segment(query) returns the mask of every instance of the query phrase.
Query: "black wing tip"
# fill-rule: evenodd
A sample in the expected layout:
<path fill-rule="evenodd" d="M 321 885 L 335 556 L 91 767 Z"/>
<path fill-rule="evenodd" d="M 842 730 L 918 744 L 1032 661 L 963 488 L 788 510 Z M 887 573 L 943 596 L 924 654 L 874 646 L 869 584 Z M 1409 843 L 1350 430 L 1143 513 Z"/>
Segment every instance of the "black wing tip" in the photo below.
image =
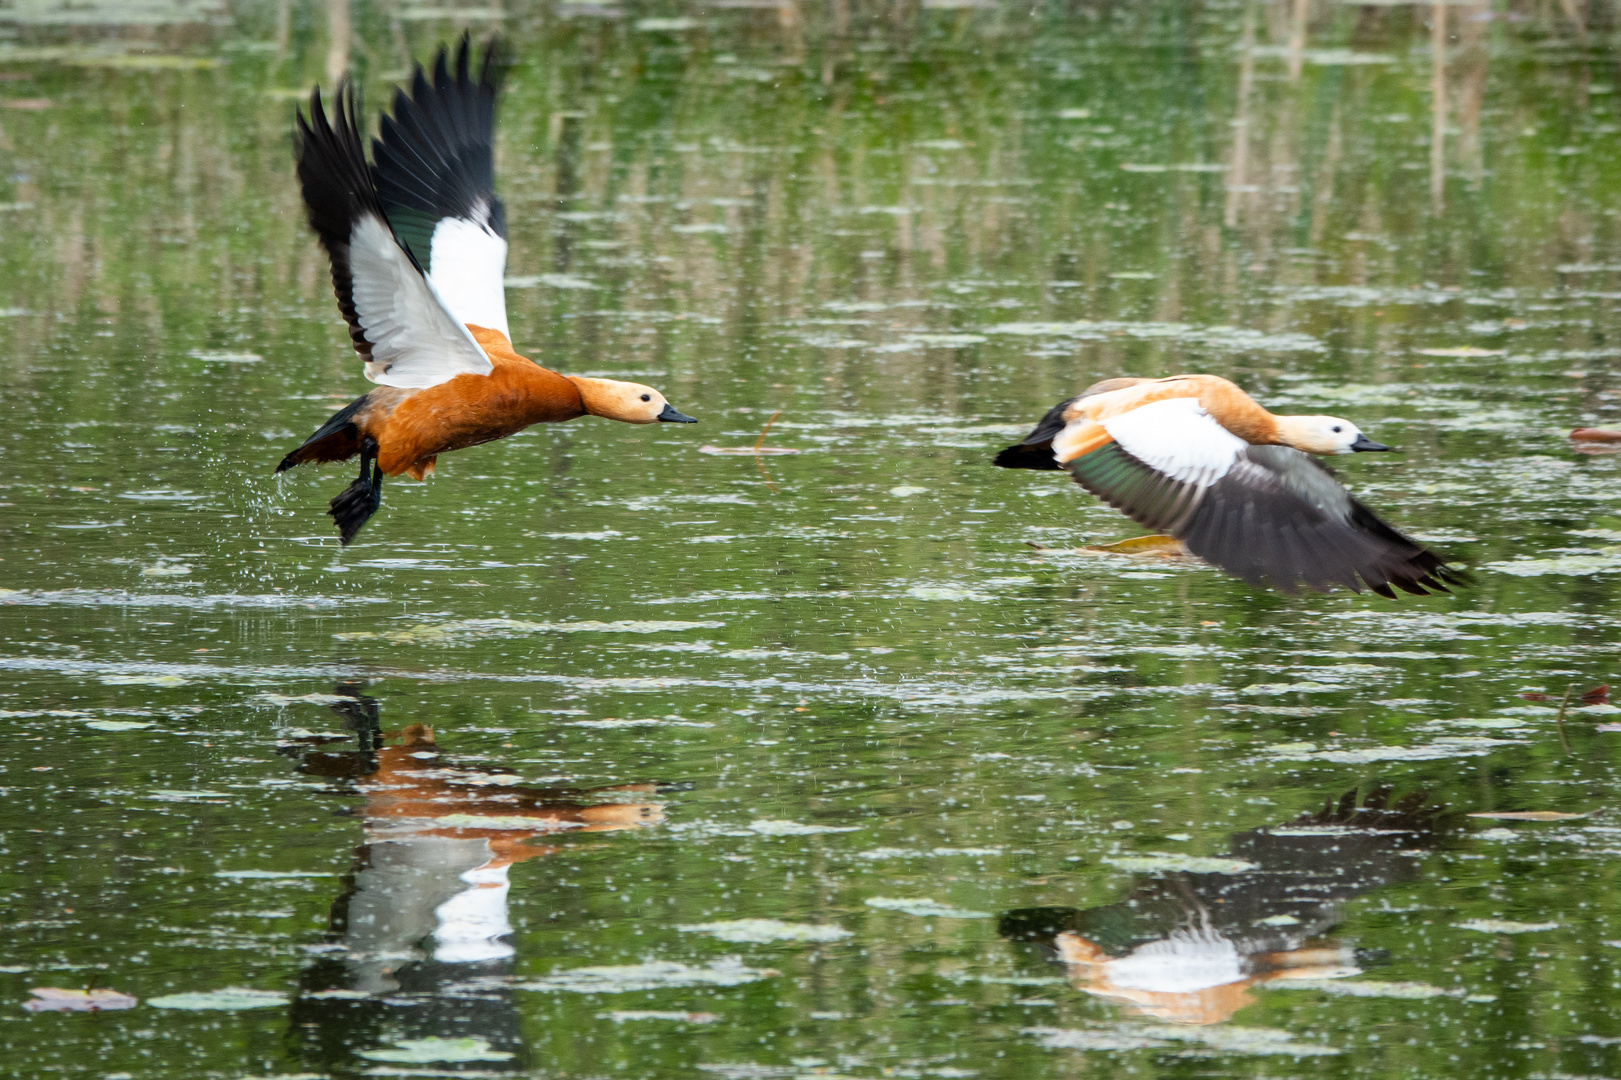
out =
<path fill-rule="evenodd" d="M 1411 547 L 1411 551 L 1400 564 L 1376 567 L 1380 585 L 1385 586 L 1382 594 L 1392 599 L 1397 598 L 1389 591 L 1390 585 L 1412 595 L 1452 594 L 1453 590 L 1472 587 L 1475 583 L 1473 576 L 1454 566 L 1432 551 L 1417 546 L 1401 534 L 1391 530 L 1393 534 Z M 1362 575 L 1372 587 L 1377 588 L 1368 570 L 1362 570 Z"/>
<path fill-rule="evenodd" d="M 1366 590 L 1390 600 L 1400 600 L 1398 592 L 1416 596 L 1451 594 L 1457 589 L 1472 587 L 1475 583 L 1473 576 L 1449 564 L 1426 549 L 1420 549 L 1405 564 L 1356 567 L 1337 575 L 1325 570 L 1321 578 L 1304 582 L 1305 588 L 1320 594 L 1330 594 L 1341 588 L 1359 594 Z M 1300 579 L 1266 569 L 1251 573 L 1238 573 L 1229 567 L 1219 567 L 1229 573 L 1233 573 L 1254 585 L 1273 588 L 1290 595 L 1297 595 L 1302 591 Z"/>
<path fill-rule="evenodd" d="M 493 34 L 485 40 L 479 52 L 477 79 L 474 75 L 472 32 L 466 29 L 454 43 L 441 43 L 426 65 L 419 61 L 414 63 L 411 78 L 406 80 L 412 88 L 411 101 L 421 97 L 420 88 L 430 94 L 471 91 L 494 98 L 499 92 L 504 82 L 506 73 L 512 65 L 511 52 L 501 34 Z M 396 93 L 404 94 L 403 85 Z"/>
<path fill-rule="evenodd" d="M 431 260 L 430 227 L 413 220 L 425 214 L 430 222 L 453 216 L 478 221 L 500 236 L 505 236 L 504 214 L 494 183 L 494 135 L 496 102 L 507 65 L 505 45 L 498 35 L 486 40 L 476 65 L 471 33 L 464 33 L 456 43 L 441 44 L 427 62 L 414 63 L 411 77 L 395 90 L 389 115 L 381 118 L 377 137 L 372 140 L 372 171 L 381 205 L 407 250 L 425 267 Z"/>

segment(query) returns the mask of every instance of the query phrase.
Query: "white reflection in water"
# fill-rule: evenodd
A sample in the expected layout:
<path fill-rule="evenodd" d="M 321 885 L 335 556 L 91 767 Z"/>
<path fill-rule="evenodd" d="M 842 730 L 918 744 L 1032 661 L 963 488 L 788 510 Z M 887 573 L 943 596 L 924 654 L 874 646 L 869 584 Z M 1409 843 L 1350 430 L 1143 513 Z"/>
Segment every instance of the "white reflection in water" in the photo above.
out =
<path fill-rule="evenodd" d="M 634 796 L 656 790 L 650 783 L 584 791 L 526 786 L 496 764 L 462 765 L 443 757 L 432 728 L 418 723 L 384 734 L 377 701 L 361 693 L 357 683 L 337 686 L 330 705 L 356 740 L 356 748 L 329 752 L 330 736 L 309 735 L 284 741 L 280 752 L 298 760 L 300 771 L 352 785 L 363 835 L 343 891 L 332 904 L 326 945 L 305 973 L 291 1015 L 310 1055 L 329 1067 L 351 1053 L 379 1054 L 370 1028 L 383 1021 L 393 1039 L 482 1039 L 506 1068 L 522 1068 L 519 1016 L 511 986 L 516 955 L 509 912 L 512 865 L 558 852 L 558 845 L 532 842 L 567 831 L 611 831 L 661 823 L 661 805 L 642 801 L 589 802 L 592 795 Z"/>
<path fill-rule="evenodd" d="M 1232 839 L 1232 860 L 1194 860 L 1232 865 L 1211 871 L 1167 870 L 1139 876 L 1125 902 L 1082 911 L 1068 908 L 1030 908 L 1003 913 L 999 930 L 1007 938 L 1038 943 L 1065 968 L 1076 989 L 1130 1006 L 1135 1013 L 1182 1025 L 1219 1024 L 1253 1001 L 1250 988 L 1275 981 L 1340 979 L 1361 974 L 1363 966 L 1379 958 L 1319 938 L 1341 921 L 1343 904 L 1365 892 L 1417 876 L 1416 865 L 1409 855 L 1435 837 L 1437 811 L 1424 806 L 1425 794 L 1416 792 L 1388 808 L 1389 788 L 1380 788 L 1356 807 L 1354 790 L 1316 814 L 1308 814 L 1279 827 L 1236 834 Z"/>

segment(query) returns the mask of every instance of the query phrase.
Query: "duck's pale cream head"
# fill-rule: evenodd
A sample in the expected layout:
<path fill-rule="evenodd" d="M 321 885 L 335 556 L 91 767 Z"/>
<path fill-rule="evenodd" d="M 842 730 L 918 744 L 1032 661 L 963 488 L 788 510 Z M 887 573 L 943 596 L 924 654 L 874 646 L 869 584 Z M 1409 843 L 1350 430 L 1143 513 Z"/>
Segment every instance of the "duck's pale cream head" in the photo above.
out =
<path fill-rule="evenodd" d="M 695 423 L 697 419 L 676 411 L 658 390 L 641 384 L 608 379 L 568 376 L 579 391 L 585 410 L 592 415 L 634 424 L 647 424 L 657 422 Z"/>
<path fill-rule="evenodd" d="M 1278 442 L 1302 451 L 1322 455 L 1339 455 L 1369 451 L 1387 451 L 1393 448 L 1368 439 L 1355 424 L 1342 418 L 1322 415 L 1276 417 Z"/>

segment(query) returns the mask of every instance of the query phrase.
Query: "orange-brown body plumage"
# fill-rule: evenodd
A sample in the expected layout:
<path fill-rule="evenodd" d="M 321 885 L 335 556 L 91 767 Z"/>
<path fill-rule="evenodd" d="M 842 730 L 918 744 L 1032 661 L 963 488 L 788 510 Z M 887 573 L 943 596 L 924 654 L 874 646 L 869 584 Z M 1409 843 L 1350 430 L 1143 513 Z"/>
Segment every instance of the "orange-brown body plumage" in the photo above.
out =
<path fill-rule="evenodd" d="M 348 425 L 321 438 L 314 438 L 287 456 L 281 468 L 303 463 L 347 460 L 358 452 L 360 442 L 369 438 L 375 442 L 377 465 L 387 476 L 409 475 L 421 480 L 432 469 L 437 455 L 505 438 L 536 423 L 568 421 L 587 414 L 578 386 L 567 377 L 542 367 L 515 352 L 500 331 L 469 326 L 494 367 L 490 375 L 461 374 L 439 385 L 421 389 L 378 387 L 344 409 Z"/>
<path fill-rule="evenodd" d="M 1116 379 L 1094 387 L 1093 391 L 1077 399 L 1065 413 L 1065 420 L 1085 418 L 1099 423 L 1156 401 L 1178 398 L 1194 398 L 1223 427 L 1251 444 L 1266 445 L 1279 443 L 1276 418 L 1238 386 L 1218 376 L 1191 374 L 1158 379 Z"/>
<path fill-rule="evenodd" d="M 579 390 L 567 377 L 542 367 L 515 352 L 501 332 L 469 326 L 494 367 L 490 376 L 462 374 L 434 387 L 410 391 L 389 409 L 375 408 L 359 426 L 362 433 L 377 440 L 378 464 L 387 476 L 409 473 L 420 478 L 438 454 L 486 443 L 514 434 L 536 423 L 568 421 L 587 414 Z"/>

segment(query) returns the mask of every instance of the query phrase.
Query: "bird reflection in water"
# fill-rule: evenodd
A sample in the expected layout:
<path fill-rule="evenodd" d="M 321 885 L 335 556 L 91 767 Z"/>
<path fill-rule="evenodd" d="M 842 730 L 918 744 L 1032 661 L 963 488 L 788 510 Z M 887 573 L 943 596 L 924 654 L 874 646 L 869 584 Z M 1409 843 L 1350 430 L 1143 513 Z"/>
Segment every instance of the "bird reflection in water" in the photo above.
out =
<path fill-rule="evenodd" d="M 1437 837 L 1442 808 L 1426 806 L 1427 794 L 1418 791 L 1390 806 L 1390 787 L 1371 791 L 1358 808 L 1354 789 L 1322 809 L 1281 825 L 1233 835 L 1229 857 L 1254 865 L 1235 873 L 1160 872 L 1138 878 L 1125 902 L 1087 910 L 1053 907 L 1013 910 L 1001 915 L 999 929 L 1006 939 L 1039 944 L 1051 959 L 1063 964 L 1077 989 L 1131 1006 L 1138 1013 L 1165 1021 L 1195 1025 L 1220 1023 L 1253 1000 L 1249 987 L 1272 980 L 1337 978 L 1356 974 L 1380 956 L 1323 938 L 1341 919 L 1345 902 L 1385 885 L 1417 878 L 1417 856 Z"/>
<path fill-rule="evenodd" d="M 559 851 L 559 845 L 532 842 L 564 832 L 602 832 L 654 825 L 664 821 L 661 804 L 624 800 L 655 793 L 661 785 L 639 784 L 584 789 L 546 789 L 527 786 L 493 768 L 456 764 L 442 755 L 432 728 L 418 723 L 385 734 L 376 702 L 350 682 L 334 690 L 343 700 L 332 706 L 356 740 L 356 748 L 334 753 L 297 740 L 282 747 L 304 773 L 347 782 L 363 800 L 357 811 L 365 835 L 330 913 L 327 940 L 303 975 L 291 1016 L 298 1042 L 326 1065 L 364 1066 L 353 1055 L 388 1061 L 379 1043 L 427 1039 L 476 1039 L 484 1046 L 478 1069 L 523 1069 L 518 1016 L 509 985 L 514 955 L 508 911 L 509 870 L 515 864 Z"/>

